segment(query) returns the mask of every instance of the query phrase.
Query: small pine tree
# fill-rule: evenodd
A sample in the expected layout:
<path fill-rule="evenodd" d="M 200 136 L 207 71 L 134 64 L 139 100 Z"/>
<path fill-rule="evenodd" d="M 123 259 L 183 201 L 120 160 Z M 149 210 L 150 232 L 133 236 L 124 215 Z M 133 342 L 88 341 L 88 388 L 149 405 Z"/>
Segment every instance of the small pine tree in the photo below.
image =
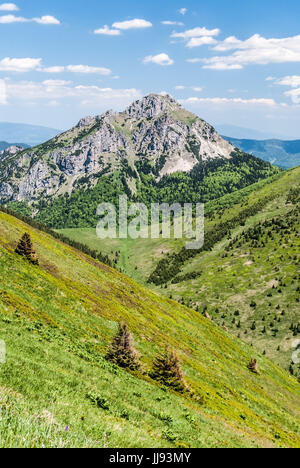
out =
<path fill-rule="evenodd" d="M 26 232 L 20 239 L 16 248 L 15 251 L 18 255 L 25 257 L 31 263 L 35 265 L 38 265 L 39 261 L 35 251 L 34 250 L 30 235 Z"/>
<path fill-rule="evenodd" d="M 150 377 L 164 385 L 172 388 L 179 392 L 183 392 L 187 390 L 187 386 L 185 382 L 179 359 L 175 351 L 171 351 L 168 349 L 166 349 L 164 354 L 157 356 L 153 364 L 153 368 L 151 374 L 150 372 Z"/>
<path fill-rule="evenodd" d="M 119 324 L 119 329 L 110 347 L 106 356 L 106 359 L 119 366 L 123 368 L 127 368 L 131 370 L 137 370 L 141 368 L 139 360 L 138 354 L 133 345 L 133 339 L 131 334 L 125 322 Z"/>
<path fill-rule="evenodd" d="M 250 363 L 248 365 L 248 369 L 252 372 L 256 374 L 259 374 L 258 368 L 258 364 L 256 359 L 251 359 Z"/>

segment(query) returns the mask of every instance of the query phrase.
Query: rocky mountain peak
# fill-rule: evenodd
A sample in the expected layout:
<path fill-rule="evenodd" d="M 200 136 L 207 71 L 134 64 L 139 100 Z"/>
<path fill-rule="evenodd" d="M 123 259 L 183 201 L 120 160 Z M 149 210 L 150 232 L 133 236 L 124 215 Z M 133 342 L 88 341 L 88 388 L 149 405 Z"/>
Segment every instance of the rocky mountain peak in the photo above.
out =
<path fill-rule="evenodd" d="M 18 154 L 18 148 L 11 147 L 0 159 L 0 201 L 36 201 L 45 196 L 54 197 L 78 189 L 83 179 L 91 185 L 96 184 L 102 174 L 110 174 L 124 169 L 126 164 L 131 168 L 127 172 L 128 183 L 134 192 L 139 176 L 141 164 L 147 162 L 152 169 L 152 175 L 158 180 L 165 176 L 178 172 L 189 172 L 198 164 L 211 159 L 221 158 L 230 159 L 235 148 L 217 133 L 211 125 L 186 110 L 171 96 L 151 94 L 131 104 L 124 112 L 118 113 L 110 111 L 94 117 L 88 116 L 81 119 L 75 127 L 38 147 Z M 17 154 L 13 162 L 10 162 L 9 154 Z"/>
<path fill-rule="evenodd" d="M 90 125 L 94 119 L 95 118 L 91 116 L 87 116 L 79 120 L 78 124 L 75 126 L 80 129 L 86 127 Z"/>
<path fill-rule="evenodd" d="M 177 101 L 169 95 L 163 95 L 151 94 L 141 99 L 136 101 L 125 110 L 125 113 L 131 118 L 138 120 L 142 118 L 153 118 L 165 112 L 175 110 L 181 107 Z"/>
<path fill-rule="evenodd" d="M 91 116 L 87 116 L 79 120 L 79 121 L 75 127 L 76 128 L 80 130 L 91 126 L 91 125 L 101 121 L 104 122 L 109 123 L 111 120 L 116 114 L 114 111 L 110 110 L 108 111 L 107 111 L 101 115 Z"/>

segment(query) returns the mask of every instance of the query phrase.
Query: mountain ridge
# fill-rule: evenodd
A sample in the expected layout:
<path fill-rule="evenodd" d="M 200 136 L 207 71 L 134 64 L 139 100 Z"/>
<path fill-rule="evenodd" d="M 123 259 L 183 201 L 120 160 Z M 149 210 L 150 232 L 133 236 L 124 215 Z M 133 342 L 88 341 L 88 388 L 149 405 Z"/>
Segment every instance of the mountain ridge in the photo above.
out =
<path fill-rule="evenodd" d="M 0 122 L 0 140 L 6 141 L 11 144 L 15 143 L 17 141 L 22 142 L 29 146 L 33 146 L 41 143 L 52 138 L 61 132 L 60 130 L 42 126 L 37 125 L 20 123 L 4 122 Z"/>
<path fill-rule="evenodd" d="M 284 169 L 290 169 L 299 165 L 300 165 L 300 140 L 284 140 L 274 139 L 262 140 L 244 139 L 240 139 L 224 136 L 224 138 L 235 146 L 246 152 L 254 155 L 273 164 L 275 164 Z"/>
<path fill-rule="evenodd" d="M 225 135 L 230 135 L 232 138 L 239 139 L 266 140 L 271 139 L 277 139 L 285 141 L 291 140 L 295 140 L 300 139 L 294 135 L 289 135 L 277 133 L 274 133 L 270 131 L 257 130 L 257 129 L 242 127 L 236 125 L 226 124 L 216 124 L 215 127 L 220 134 Z"/>

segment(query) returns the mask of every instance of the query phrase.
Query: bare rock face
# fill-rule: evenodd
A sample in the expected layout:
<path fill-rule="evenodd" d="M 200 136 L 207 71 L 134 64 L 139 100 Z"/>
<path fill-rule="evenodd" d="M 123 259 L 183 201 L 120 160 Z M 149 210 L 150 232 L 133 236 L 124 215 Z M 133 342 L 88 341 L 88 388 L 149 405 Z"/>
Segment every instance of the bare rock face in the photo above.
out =
<path fill-rule="evenodd" d="M 93 121 L 93 117 L 91 116 L 87 116 L 83 118 L 78 122 L 77 127 L 77 128 L 81 129 L 81 128 L 89 126 Z"/>
<path fill-rule="evenodd" d="M 11 156 L 15 155 L 23 150 L 23 147 L 19 146 L 17 146 L 13 145 L 9 147 L 2 151 L 0 151 L 0 160 L 3 160 L 8 157 Z"/>
<path fill-rule="evenodd" d="M 165 100 L 163 96 L 155 95 L 150 95 L 135 102 L 125 110 L 126 116 L 127 114 L 129 118 L 137 120 L 144 118 L 149 119 L 156 117 L 165 112 L 174 110 L 178 107 L 178 103 L 173 98 L 168 96 Z"/>
<path fill-rule="evenodd" d="M 0 184 L 0 198 L 4 200 L 5 201 L 10 199 L 13 195 L 13 191 L 12 187 L 8 184 L 4 182 L 3 182 L 1 183 Z"/>
<path fill-rule="evenodd" d="M 53 187 L 58 185 L 58 176 L 51 173 L 51 169 L 44 161 L 39 161 L 33 165 L 27 173 L 26 177 L 23 177 L 18 187 L 17 201 L 19 201 L 31 199 L 33 194 L 43 193 L 44 196 L 52 194 Z"/>
<path fill-rule="evenodd" d="M 74 128 L 35 148 L 29 150 L 13 147 L 0 154 L 0 202 L 25 200 L 31 202 L 46 196 L 55 197 L 66 192 L 71 193 L 78 185 L 78 181 L 84 178 L 91 185 L 95 184 L 101 175 L 111 173 L 121 168 L 125 161 L 131 168 L 138 179 L 139 175 L 136 163 L 140 160 L 148 160 L 155 169 L 154 174 L 157 179 L 175 172 L 189 172 L 195 165 L 212 158 L 230 158 L 235 148 L 217 133 L 213 127 L 185 109 L 171 97 L 151 94 L 134 103 L 121 113 L 110 111 L 95 117 L 88 116 L 80 120 Z"/>

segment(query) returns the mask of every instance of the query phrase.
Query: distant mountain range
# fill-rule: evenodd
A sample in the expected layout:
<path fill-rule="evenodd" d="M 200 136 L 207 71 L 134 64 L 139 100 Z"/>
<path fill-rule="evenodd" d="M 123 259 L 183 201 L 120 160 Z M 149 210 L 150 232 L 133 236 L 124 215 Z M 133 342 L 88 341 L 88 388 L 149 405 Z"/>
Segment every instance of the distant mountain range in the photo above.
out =
<path fill-rule="evenodd" d="M 31 125 L 19 123 L 14 123 L 0 122 L 0 141 L 8 142 L 10 144 L 15 144 L 15 142 L 22 142 L 27 145 L 34 146 L 44 142 L 52 138 L 62 132 L 59 130 L 41 126 Z"/>
<path fill-rule="evenodd" d="M 264 140 L 240 139 L 224 136 L 224 138 L 235 146 L 245 152 L 253 155 L 280 167 L 284 169 L 289 169 L 300 165 L 300 140 L 288 141 L 274 139 L 268 140 Z"/>
<path fill-rule="evenodd" d="M 299 139 L 299 135 L 289 135 L 266 131 L 247 128 L 229 124 L 216 124 L 215 127 L 218 132 L 223 135 L 229 135 L 234 138 L 239 139 L 264 140 L 276 139 L 279 140 L 295 140 Z"/>

